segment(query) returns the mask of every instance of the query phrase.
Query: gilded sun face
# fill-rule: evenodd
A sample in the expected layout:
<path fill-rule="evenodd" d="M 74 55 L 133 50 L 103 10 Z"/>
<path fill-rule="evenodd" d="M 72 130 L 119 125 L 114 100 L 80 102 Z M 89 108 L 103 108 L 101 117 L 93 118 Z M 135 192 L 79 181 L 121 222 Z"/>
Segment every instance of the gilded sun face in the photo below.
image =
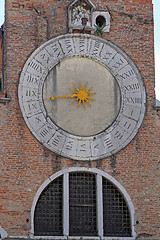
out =
<path fill-rule="evenodd" d="M 90 100 L 94 101 L 96 100 L 92 98 L 89 96 L 96 94 L 94 93 L 89 93 L 89 92 L 92 88 L 92 87 L 87 90 L 86 91 L 87 83 L 85 85 L 83 89 L 80 81 L 79 83 L 80 85 L 80 90 L 74 83 L 73 85 L 76 89 L 78 91 L 76 91 L 72 89 L 70 89 L 71 91 L 75 93 L 74 96 L 75 97 L 77 98 L 71 103 L 77 102 L 76 101 L 80 102 L 78 104 L 78 108 L 80 105 L 82 101 L 84 107 L 85 109 L 85 102 L 87 102 L 91 107 L 91 105 L 88 100 Z"/>
<path fill-rule="evenodd" d="M 72 104 L 76 102 L 77 100 L 78 102 L 78 107 L 79 107 L 81 103 L 82 103 L 85 109 L 85 102 L 86 102 L 91 106 L 90 102 L 88 101 L 90 100 L 94 101 L 96 100 L 90 97 L 90 96 L 95 94 L 97 93 L 89 93 L 89 91 L 94 87 L 92 87 L 87 90 L 86 89 L 87 85 L 87 81 L 84 87 L 83 89 L 82 86 L 81 82 L 79 82 L 80 86 L 80 88 L 78 88 L 74 83 L 73 86 L 74 86 L 76 90 L 70 89 L 68 89 L 75 93 L 71 95 L 57 96 L 58 97 L 51 96 L 50 98 L 46 98 L 43 100 L 55 100 L 57 98 L 76 98 L 72 103 Z"/>

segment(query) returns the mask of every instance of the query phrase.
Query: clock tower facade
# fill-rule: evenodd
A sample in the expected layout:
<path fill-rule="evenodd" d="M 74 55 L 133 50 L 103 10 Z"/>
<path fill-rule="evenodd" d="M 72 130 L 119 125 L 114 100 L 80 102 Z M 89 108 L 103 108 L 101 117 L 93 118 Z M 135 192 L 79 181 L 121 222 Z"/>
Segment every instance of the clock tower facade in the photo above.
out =
<path fill-rule="evenodd" d="M 3 28 L 3 76 L 0 97 L 1 161 L 0 230 L 1 238 L 32 238 L 77 239 L 89 237 L 95 239 L 159 239 L 159 214 L 159 153 L 160 131 L 159 112 L 155 105 L 155 101 L 153 8 L 151 0 L 131 1 L 100 1 L 96 0 L 54 1 L 16 1 L 6 0 L 5 21 Z"/>

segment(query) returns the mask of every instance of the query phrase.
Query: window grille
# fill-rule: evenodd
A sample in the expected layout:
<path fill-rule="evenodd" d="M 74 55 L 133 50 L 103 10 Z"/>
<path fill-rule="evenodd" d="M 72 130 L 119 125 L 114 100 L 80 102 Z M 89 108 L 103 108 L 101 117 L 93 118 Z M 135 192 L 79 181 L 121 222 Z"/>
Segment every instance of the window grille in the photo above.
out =
<path fill-rule="evenodd" d="M 94 174 L 86 173 L 81 173 L 71 173 L 69 176 L 69 222 L 70 236 L 95 236 L 97 235 L 96 226 L 96 179 Z"/>
<path fill-rule="evenodd" d="M 62 236 L 63 234 L 62 218 L 63 204 L 63 178 L 64 177 L 60 176 L 47 186 L 42 193 L 38 201 L 35 211 L 34 225 L 35 227 L 35 235 L 38 236 Z"/>
<path fill-rule="evenodd" d="M 104 236 L 123 237 L 130 237 L 131 235 L 130 216 L 129 212 L 128 207 L 122 195 L 119 191 L 113 184 L 103 177 L 102 183 L 103 185 L 103 214 Z"/>
<path fill-rule="evenodd" d="M 60 175 L 47 186 L 43 190 L 37 202 L 34 212 L 34 236 L 62 236 L 77 236 L 84 237 L 82 236 L 95 237 L 100 236 L 101 238 L 106 237 L 128 237 L 132 237 L 131 218 L 128 206 L 123 195 L 115 185 L 105 177 L 103 175 L 94 173 L 87 171 L 73 171 Z"/>

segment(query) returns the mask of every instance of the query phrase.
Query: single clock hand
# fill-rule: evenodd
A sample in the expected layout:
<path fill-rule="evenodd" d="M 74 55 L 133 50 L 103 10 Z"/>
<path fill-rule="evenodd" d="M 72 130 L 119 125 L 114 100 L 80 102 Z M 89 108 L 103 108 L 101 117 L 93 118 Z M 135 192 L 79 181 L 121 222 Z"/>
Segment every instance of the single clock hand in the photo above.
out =
<path fill-rule="evenodd" d="M 94 101 L 96 100 L 90 97 L 88 97 L 97 93 L 89 93 L 89 91 L 93 88 L 90 88 L 87 90 L 86 91 L 87 83 L 85 85 L 83 89 L 82 88 L 81 82 L 79 82 L 80 86 L 80 90 L 74 83 L 73 85 L 76 89 L 77 90 L 69 89 L 73 92 L 75 93 L 71 95 L 58 96 L 56 97 L 52 96 L 49 98 L 44 98 L 44 100 L 55 100 L 57 98 L 72 98 L 76 97 L 76 99 L 71 103 L 77 102 L 75 101 L 79 101 L 78 106 L 79 107 L 81 102 L 83 103 L 84 109 L 85 107 L 85 100 L 91 107 L 91 105 L 88 100 L 90 100 Z"/>
<path fill-rule="evenodd" d="M 56 97 L 52 96 L 50 98 L 46 98 L 43 100 L 54 100 L 58 98 L 72 98 L 77 96 L 74 94 L 73 95 L 69 95 L 59 96 Z"/>

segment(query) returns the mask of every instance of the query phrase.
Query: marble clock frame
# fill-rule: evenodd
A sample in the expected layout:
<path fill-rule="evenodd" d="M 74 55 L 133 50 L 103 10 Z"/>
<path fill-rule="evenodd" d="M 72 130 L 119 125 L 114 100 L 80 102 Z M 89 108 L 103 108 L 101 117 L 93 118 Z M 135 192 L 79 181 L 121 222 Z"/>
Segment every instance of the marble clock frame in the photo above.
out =
<path fill-rule="evenodd" d="M 67 34 L 65 35 L 59 36 L 48 41 L 36 49 L 27 60 L 20 75 L 18 91 L 18 95 L 21 112 L 28 127 L 36 139 L 45 147 L 59 155 L 76 160 L 95 160 L 104 158 L 113 154 L 119 151 L 129 144 L 136 134 L 143 120 L 145 112 L 146 96 L 144 84 L 141 75 L 133 61 L 129 57 L 127 54 L 114 44 L 99 37 L 85 34 Z M 117 117 L 113 122 L 111 126 L 105 129 L 101 132 L 92 136 L 82 137 L 70 134 L 57 126 L 47 115 L 44 105 L 42 96 L 43 88 L 43 84 L 49 71 L 57 64 L 64 59 L 74 57 L 83 57 L 91 59 L 99 63 L 109 70 L 112 75 L 113 75 L 119 86 L 121 94 L 121 105 L 119 113 Z"/>

